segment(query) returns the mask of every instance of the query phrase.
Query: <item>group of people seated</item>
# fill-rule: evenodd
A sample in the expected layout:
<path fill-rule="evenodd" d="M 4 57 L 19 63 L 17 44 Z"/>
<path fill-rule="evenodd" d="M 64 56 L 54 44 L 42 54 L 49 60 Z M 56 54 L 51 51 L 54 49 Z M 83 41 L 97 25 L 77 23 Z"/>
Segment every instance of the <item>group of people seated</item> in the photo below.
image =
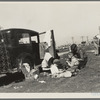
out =
<path fill-rule="evenodd" d="M 60 58 L 57 54 L 57 58 L 53 58 L 51 54 L 50 53 L 48 48 L 46 49 L 44 58 L 41 65 L 43 71 L 45 71 L 49 70 L 53 77 L 70 77 L 74 75 L 74 76 L 78 74 L 77 73 L 82 69 L 80 68 L 84 68 L 87 62 L 87 58 L 88 58 L 86 53 L 84 49 L 83 51 L 83 49 L 78 47 L 76 44 L 72 44 L 70 47 L 70 49 L 69 53 L 68 53 L 66 58 L 65 59 L 65 63 L 66 61 L 65 65 L 60 62 Z"/>

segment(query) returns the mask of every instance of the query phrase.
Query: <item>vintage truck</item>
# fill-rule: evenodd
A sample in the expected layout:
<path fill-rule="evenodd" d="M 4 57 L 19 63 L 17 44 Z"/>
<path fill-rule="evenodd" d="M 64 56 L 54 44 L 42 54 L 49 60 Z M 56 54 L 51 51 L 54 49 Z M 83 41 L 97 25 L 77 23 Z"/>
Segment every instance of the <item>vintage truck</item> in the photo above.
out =
<path fill-rule="evenodd" d="M 23 65 L 23 63 L 28 63 L 30 67 L 30 69 L 32 69 L 36 66 L 40 64 L 41 64 L 41 62 L 43 58 L 43 54 L 44 52 L 42 43 L 40 43 L 40 35 L 44 34 L 46 32 L 41 33 L 31 30 L 26 29 L 12 28 L 13 29 L 9 29 L 1 30 L 0 33 L 0 74 L 5 74 L 12 73 L 18 71 L 22 70 L 21 69 L 20 63 L 21 64 Z M 52 42 L 50 50 L 51 54 L 55 57 L 55 42 L 54 37 L 53 30 L 51 30 L 52 35 L 51 40 L 52 38 Z"/>

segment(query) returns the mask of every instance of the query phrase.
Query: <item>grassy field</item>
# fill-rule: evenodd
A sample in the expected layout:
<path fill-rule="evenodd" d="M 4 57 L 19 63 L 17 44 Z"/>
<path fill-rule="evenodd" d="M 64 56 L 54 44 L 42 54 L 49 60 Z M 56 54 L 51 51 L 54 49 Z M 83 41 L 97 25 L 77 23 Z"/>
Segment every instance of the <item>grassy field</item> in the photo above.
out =
<path fill-rule="evenodd" d="M 70 92 L 79 93 L 85 93 L 100 92 L 100 56 L 95 56 L 93 52 L 88 52 L 88 61 L 86 67 L 79 72 L 77 76 L 74 76 L 70 78 L 53 78 L 49 76 L 43 76 L 45 75 L 41 74 L 38 80 L 30 79 L 26 81 L 16 81 L 21 78 L 22 78 L 21 74 L 16 73 L 11 76 L 7 76 L 0 78 L 0 83 L 1 81 L 0 86 L 1 86 L 0 88 L 0 92 L 3 93 L 13 92 L 18 93 L 24 93 L 22 92 L 27 93 L 72 93 Z M 64 54 L 61 58 L 64 64 L 64 57 L 66 57 L 66 54 Z M 44 83 L 40 82 L 43 81 Z"/>

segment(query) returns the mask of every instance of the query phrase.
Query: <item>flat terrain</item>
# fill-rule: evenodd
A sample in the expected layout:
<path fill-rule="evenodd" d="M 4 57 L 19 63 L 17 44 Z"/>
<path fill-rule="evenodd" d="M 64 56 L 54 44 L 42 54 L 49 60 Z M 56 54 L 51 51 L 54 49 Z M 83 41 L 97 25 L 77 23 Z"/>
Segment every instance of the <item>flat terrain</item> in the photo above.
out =
<path fill-rule="evenodd" d="M 0 80 L 0 92 L 3 93 L 13 92 L 18 93 L 48 93 L 52 92 L 50 93 L 66 93 L 75 92 L 82 93 L 89 92 L 87 93 L 96 92 L 100 92 L 100 56 L 95 56 L 94 53 L 90 52 L 88 52 L 88 61 L 87 66 L 78 73 L 78 75 L 70 78 L 52 78 L 49 76 L 43 76 L 45 75 L 41 74 L 38 80 L 31 79 L 24 81 L 26 80 L 22 81 L 18 79 L 23 79 L 23 75 L 18 73 L 13 74 L 13 75 L 1 77 Z M 65 56 L 61 56 L 62 60 L 63 60 Z M 42 83 L 43 82 L 45 83 Z"/>

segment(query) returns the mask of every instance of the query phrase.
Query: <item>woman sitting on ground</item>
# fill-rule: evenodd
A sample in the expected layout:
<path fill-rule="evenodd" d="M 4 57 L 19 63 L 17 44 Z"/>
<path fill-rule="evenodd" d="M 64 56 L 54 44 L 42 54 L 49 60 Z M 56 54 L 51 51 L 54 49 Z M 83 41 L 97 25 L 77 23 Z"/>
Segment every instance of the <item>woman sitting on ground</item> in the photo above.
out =
<path fill-rule="evenodd" d="M 73 57 L 74 55 L 77 59 L 78 57 L 79 63 L 79 67 L 78 68 L 80 69 L 85 67 L 88 59 L 87 55 L 84 49 L 80 48 L 78 48 L 76 44 L 72 44 L 70 48 L 71 48 L 71 52 L 73 53 Z"/>

